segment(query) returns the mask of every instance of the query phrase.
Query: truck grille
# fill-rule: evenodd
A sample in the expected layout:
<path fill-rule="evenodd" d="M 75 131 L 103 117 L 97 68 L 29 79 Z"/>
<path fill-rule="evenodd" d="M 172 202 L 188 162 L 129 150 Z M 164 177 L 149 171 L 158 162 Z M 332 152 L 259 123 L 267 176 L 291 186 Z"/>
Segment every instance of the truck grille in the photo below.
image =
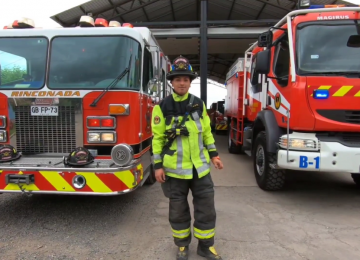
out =
<path fill-rule="evenodd" d="M 360 147 L 360 133 L 356 132 L 333 132 L 327 133 L 329 132 L 324 132 L 322 133 L 317 133 L 316 136 L 320 141 L 325 142 L 337 142 L 343 144 L 344 146 L 351 147 Z"/>
<path fill-rule="evenodd" d="M 31 116 L 30 106 L 16 106 L 15 111 L 16 141 L 17 149 L 24 154 L 55 153 L 68 153 L 76 147 L 75 118 L 75 108 L 70 106 L 59 106 L 58 116 Z"/>
<path fill-rule="evenodd" d="M 318 114 L 328 119 L 344 123 L 356 124 L 360 124 L 360 110 L 317 110 Z"/>

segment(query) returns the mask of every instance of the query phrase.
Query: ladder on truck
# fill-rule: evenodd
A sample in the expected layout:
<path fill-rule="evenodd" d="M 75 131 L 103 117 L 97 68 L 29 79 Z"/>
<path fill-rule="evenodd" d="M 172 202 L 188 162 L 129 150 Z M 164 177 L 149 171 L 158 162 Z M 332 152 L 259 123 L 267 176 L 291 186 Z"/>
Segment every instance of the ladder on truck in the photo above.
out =
<path fill-rule="evenodd" d="M 234 76 L 239 78 L 239 82 L 237 94 L 237 100 L 236 104 L 237 110 L 236 115 L 232 115 L 231 120 L 229 125 L 230 131 L 230 137 L 236 145 L 243 145 L 243 130 L 245 110 L 244 101 L 246 91 L 245 90 L 244 85 L 246 78 L 245 72 L 246 68 L 244 65 L 244 58 L 239 58 L 232 67 L 228 73 L 227 78 L 230 78 Z M 244 73 L 237 73 L 243 71 L 244 69 Z M 242 79 L 244 83 L 241 84 Z"/>

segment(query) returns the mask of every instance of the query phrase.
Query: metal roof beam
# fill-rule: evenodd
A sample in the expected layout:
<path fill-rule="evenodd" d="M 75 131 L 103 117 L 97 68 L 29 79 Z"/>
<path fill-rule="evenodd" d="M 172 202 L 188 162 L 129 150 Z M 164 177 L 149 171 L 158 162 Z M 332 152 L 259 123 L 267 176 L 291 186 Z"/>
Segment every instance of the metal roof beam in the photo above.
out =
<path fill-rule="evenodd" d="M 112 17 L 107 20 L 112 20 L 116 18 L 124 15 L 135 11 L 143 8 L 146 6 L 150 5 L 156 2 L 161 1 L 159 0 L 153 0 L 148 2 L 131 9 L 125 12 L 123 12 L 120 14 Z"/>
<path fill-rule="evenodd" d="M 208 38 L 217 38 L 224 39 L 228 38 L 233 39 L 257 39 L 259 34 L 263 33 L 269 29 L 268 27 L 244 27 L 240 28 L 236 27 L 224 27 L 222 28 L 208 28 Z M 159 39 L 174 38 L 193 38 L 200 37 L 200 28 L 177 28 L 173 29 L 151 29 L 155 37 Z"/>
<path fill-rule="evenodd" d="M 279 22 L 279 19 L 261 19 L 259 20 L 208 20 L 207 23 L 208 26 L 223 25 L 241 25 L 243 26 L 247 24 L 266 24 L 270 26 L 275 24 Z M 174 26 L 183 26 L 196 25 L 200 25 L 200 21 L 168 21 L 164 22 L 132 22 L 133 25 L 137 27 L 149 27 L 153 26 L 153 27 Z M 111 19 L 108 20 L 112 20 L 112 17 Z"/>

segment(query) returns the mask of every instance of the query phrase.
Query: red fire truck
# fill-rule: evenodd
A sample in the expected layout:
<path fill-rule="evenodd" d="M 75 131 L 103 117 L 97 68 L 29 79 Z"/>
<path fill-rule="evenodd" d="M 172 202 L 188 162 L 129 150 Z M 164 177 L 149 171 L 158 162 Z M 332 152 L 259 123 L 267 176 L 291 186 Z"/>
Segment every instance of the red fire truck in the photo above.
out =
<path fill-rule="evenodd" d="M 259 188 L 266 190 L 278 190 L 284 187 L 286 170 L 350 173 L 355 183 L 360 185 L 360 46 L 360 7 L 326 6 L 309 6 L 309 1 L 300 1 L 301 10 L 292 11 L 268 31 L 260 35 L 257 42 L 246 51 L 244 59 L 244 66 L 233 66 L 227 77 L 227 94 L 225 106 L 225 114 L 229 120 L 228 149 L 230 153 L 245 153 L 252 157 L 255 177 Z"/>
<path fill-rule="evenodd" d="M 165 77 L 170 64 L 150 30 L 146 28 L 135 28 L 130 24 L 124 24 L 99 18 L 95 20 L 88 16 L 81 16 L 78 28 L 36 29 L 32 20 L 23 17 L 0 31 L 0 60 L 1 66 L 0 99 L 0 193 L 9 192 L 94 195 L 115 195 L 131 192 L 145 183 L 152 184 L 156 182 L 152 165 L 151 142 L 151 114 L 153 106 L 171 92 Z"/>

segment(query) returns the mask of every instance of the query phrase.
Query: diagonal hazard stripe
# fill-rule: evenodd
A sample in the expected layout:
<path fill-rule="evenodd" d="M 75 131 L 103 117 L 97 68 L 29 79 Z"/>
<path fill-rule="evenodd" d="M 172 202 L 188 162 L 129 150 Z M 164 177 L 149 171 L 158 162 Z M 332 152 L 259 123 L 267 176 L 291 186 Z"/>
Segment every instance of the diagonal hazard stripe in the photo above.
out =
<path fill-rule="evenodd" d="M 58 172 L 54 171 L 40 171 L 40 172 L 44 178 L 54 186 L 57 191 L 75 191 L 75 190 Z"/>
<path fill-rule="evenodd" d="M 95 173 L 85 173 L 87 174 L 81 173 L 82 176 L 84 176 L 86 180 L 86 184 L 91 188 L 93 192 L 112 192 L 112 190 L 101 181 L 98 176 L 95 175 Z M 80 173 L 76 173 L 79 174 L 81 174 Z"/>
<path fill-rule="evenodd" d="M 333 96 L 338 97 L 342 97 L 348 93 L 353 87 L 354 86 L 342 86 L 339 90 L 332 95 Z"/>
<path fill-rule="evenodd" d="M 74 176 L 78 175 L 74 172 L 65 172 L 67 173 L 63 175 L 63 177 L 68 183 L 70 185 L 78 192 L 78 191 L 83 192 L 92 192 L 91 188 L 86 184 L 82 189 L 78 189 L 72 186 L 72 183 Z"/>
<path fill-rule="evenodd" d="M 139 182 L 141 182 L 141 180 L 142 180 L 144 176 L 143 177 L 144 171 L 143 173 L 143 168 L 142 164 L 139 164 L 137 167 L 137 168 L 141 173 L 139 178 Z"/>
<path fill-rule="evenodd" d="M 323 85 L 321 86 L 317 89 L 324 90 L 328 90 L 333 86 Z M 307 86 L 310 87 L 310 86 L 311 85 Z M 310 95 L 313 96 L 313 94 Z"/>
<path fill-rule="evenodd" d="M 25 184 L 19 184 L 23 187 L 22 188 L 28 191 L 39 191 L 39 188 L 34 184 L 27 185 Z M 9 184 L 3 189 L 6 190 L 20 190 L 20 187 L 16 184 Z"/>
<path fill-rule="evenodd" d="M 358 91 L 355 95 L 355 97 L 360 97 L 360 91 Z"/>
<path fill-rule="evenodd" d="M 134 176 L 129 169 L 128 171 L 118 172 L 115 173 L 115 176 L 121 180 L 128 188 L 130 188 L 134 187 L 133 182 L 134 184 Z"/>

